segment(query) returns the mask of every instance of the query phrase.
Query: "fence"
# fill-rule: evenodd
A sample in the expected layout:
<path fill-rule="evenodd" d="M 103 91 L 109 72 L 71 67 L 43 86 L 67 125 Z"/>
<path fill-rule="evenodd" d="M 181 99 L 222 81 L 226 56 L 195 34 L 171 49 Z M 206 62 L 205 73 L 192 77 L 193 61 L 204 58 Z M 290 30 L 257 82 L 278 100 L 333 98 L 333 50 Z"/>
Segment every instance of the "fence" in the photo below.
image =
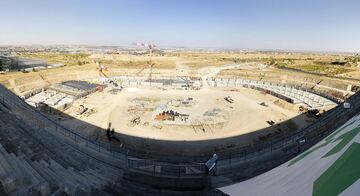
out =
<path fill-rule="evenodd" d="M 144 159 L 128 158 L 127 163 L 128 167 L 132 169 L 136 169 L 150 173 L 154 176 L 163 176 L 176 177 L 197 176 L 202 176 L 207 173 L 206 172 L 204 165 L 201 163 L 183 163 L 175 164 L 160 162 L 154 160 L 148 159 Z"/>
<path fill-rule="evenodd" d="M 206 171 L 203 163 L 206 161 L 207 157 L 199 157 L 193 160 L 198 160 L 198 162 L 184 162 L 174 163 L 146 158 L 150 155 L 139 154 L 109 143 L 91 140 L 78 132 L 61 125 L 49 117 L 36 110 L 14 94 L 0 85 L 0 101 L 4 106 L 21 111 L 22 114 L 33 121 L 32 126 L 37 129 L 43 129 L 54 135 L 61 135 L 70 140 L 73 144 L 79 148 L 87 148 L 100 153 L 112 159 L 119 160 L 124 168 L 154 176 L 168 176 L 172 177 L 197 176 L 205 175 Z M 274 138 L 268 141 L 244 147 L 235 151 L 225 153 L 221 154 L 218 162 L 219 174 L 225 173 L 227 168 L 231 168 L 241 163 L 252 161 L 260 157 L 292 151 L 296 151 L 300 148 L 307 149 L 331 133 L 360 111 L 360 92 L 357 92 L 346 101 L 351 104 L 351 109 L 345 109 L 342 104 L 325 113 L 318 121 L 299 131 L 298 132 Z M 299 146 L 298 139 L 305 139 L 305 144 Z"/>

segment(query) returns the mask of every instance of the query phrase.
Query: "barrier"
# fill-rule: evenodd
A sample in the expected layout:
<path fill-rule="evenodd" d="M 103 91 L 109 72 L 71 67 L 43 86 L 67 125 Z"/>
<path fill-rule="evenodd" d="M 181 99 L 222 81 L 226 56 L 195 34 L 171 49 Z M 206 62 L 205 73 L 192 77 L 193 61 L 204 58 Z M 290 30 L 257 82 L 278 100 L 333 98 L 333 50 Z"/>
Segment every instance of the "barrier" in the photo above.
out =
<path fill-rule="evenodd" d="M 249 88 L 268 93 L 279 98 L 292 103 L 297 104 L 304 104 L 310 108 L 314 109 L 321 109 L 330 105 L 334 105 L 340 101 L 335 98 L 330 96 L 325 96 L 317 95 L 321 93 L 314 93 L 314 90 L 304 88 L 300 86 L 291 86 L 278 83 L 274 83 L 244 79 L 215 78 L 211 78 L 206 81 L 213 86 L 232 87 L 236 87 L 241 86 L 245 88 Z"/>

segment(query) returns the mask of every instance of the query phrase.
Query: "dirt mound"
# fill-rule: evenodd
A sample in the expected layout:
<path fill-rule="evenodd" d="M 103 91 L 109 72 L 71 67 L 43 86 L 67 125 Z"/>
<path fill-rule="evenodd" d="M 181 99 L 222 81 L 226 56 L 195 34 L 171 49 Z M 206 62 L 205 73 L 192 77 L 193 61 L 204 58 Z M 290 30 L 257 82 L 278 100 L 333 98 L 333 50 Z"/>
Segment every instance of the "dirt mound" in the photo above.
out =
<path fill-rule="evenodd" d="M 283 100 L 277 99 L 279 100 L 275 100 L 273 103 L 278 106 L 284 109 L 293 111 L 297 111 L 299 110 L 299 106 L 289 103 Z"/>

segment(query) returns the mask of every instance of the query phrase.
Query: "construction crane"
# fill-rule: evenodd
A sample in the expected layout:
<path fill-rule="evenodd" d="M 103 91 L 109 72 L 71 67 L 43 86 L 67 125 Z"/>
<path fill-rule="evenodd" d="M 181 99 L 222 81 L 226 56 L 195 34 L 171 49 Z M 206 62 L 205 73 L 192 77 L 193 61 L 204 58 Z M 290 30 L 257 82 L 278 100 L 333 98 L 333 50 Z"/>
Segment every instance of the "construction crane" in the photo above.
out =
<path fill-rule="evenodd" d="M 99 76 L 102 77 L 108 78 L 108 77 L 105 73 L 104 71 L 107 71 L 107 67 L 105 65 L 101 64 L 99 63 L 101 62 L 96 61 L 96 65 L 99 67 L 97 68 L 99 72 Z"/>
<path fill-rule="evenodd" d="M 145 47 L 149 50 L 149 61 L 148 61 L 146 66 L 145 66 L 140 70 L 139 71 L 138 73 L 137 71 L 137 75 L 139 74 L 147 68 L 151 69 L 150 70 L 149 76 L 148 79 L 151 83 L 152 77 L 152 71 L 155 64 L 152 60 L 152 56 L 153 50 L 156 46 L 155 44 L 143 43 L 133 43 L 133 45 Z"/>
<path fill-rule="evenodd" d="M 116 83 L 117 82 L 113 80 L 108 77 L 105 73 L 105 71 L 107 71 L 108 70 L 106 66 L 102 64 L 99 63 L 101 62 L 93 60 L 93 62 L 95 62 L 98 67 L 97 70 L 98 68 L 99 76 L 102 77 L 106 78 L 110 81 L 108 82 L 111 83 L 116 87 L 120 86 Z"/>

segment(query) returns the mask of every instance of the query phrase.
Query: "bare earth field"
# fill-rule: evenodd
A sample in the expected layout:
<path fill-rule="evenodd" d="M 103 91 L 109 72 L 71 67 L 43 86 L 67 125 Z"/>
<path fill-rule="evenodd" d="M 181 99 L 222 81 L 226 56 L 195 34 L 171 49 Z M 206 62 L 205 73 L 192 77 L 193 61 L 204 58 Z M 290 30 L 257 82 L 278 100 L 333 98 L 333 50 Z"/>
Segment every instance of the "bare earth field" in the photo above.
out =
<path fill-rule="evenodd" d="M 85 98 L 80 99 L 75 102 L 72 110 L 66 111 L 70 115 L 76 117 L 76 109 L 80 105 L 90 108 L 95 108 L 98 112 L 88 117 L 82 117 L 81 120 L 98 126 L 106 129 L 110 122 L 115 131 L 134 136 L 164 140 L 202 140 L 229 137 L 244 134 L 271 126 L 266 121 L 271 120 L 277 123 L 290 119 L 298 115 L 298 111 L 294 109 L 283 109 L 272 102 L 280 100 L 270 95 L 264 95 L 257 91 L 249 89 L 242 88 L 237 91 L 233 91 L 222 89 L 208 89 L 196 91 L 169 90 L 165 91 L 153 89 L 133 89 L 125 90 L 117 94 L 112 94 L 105 92 L 97 92 Z M 167 110 L 172 110 L 189 115 L 190 120 L 186 122 L 161 121 L 155 120 L 157 112 L 156 107 L 167 105 Z M 192 106 L 171 105 L 167 104 L 171 100 L 187 99 L 192 98 Z M 134 104 L 134 100 L 146 100 L 141 103 L 146 103 L 142 111 L 131 111 L 131 108 Z M 204 113 L 215 110 L 219 113 L 216 118 L 204 118 Z M 75 123 L 79 120 L 70 120 L 62 122 L 75 129 L 81 128 Z M 230 96 L 235 102 L 230 103 L 223 99 L 226 96 Z M 139 123 L 135 124 L 131 123 L 135 117 L 139 117 Z M 263 101 L 268 107 L 258 105 Z M 305 122 L 296 122 L 300 124 Z"/>

